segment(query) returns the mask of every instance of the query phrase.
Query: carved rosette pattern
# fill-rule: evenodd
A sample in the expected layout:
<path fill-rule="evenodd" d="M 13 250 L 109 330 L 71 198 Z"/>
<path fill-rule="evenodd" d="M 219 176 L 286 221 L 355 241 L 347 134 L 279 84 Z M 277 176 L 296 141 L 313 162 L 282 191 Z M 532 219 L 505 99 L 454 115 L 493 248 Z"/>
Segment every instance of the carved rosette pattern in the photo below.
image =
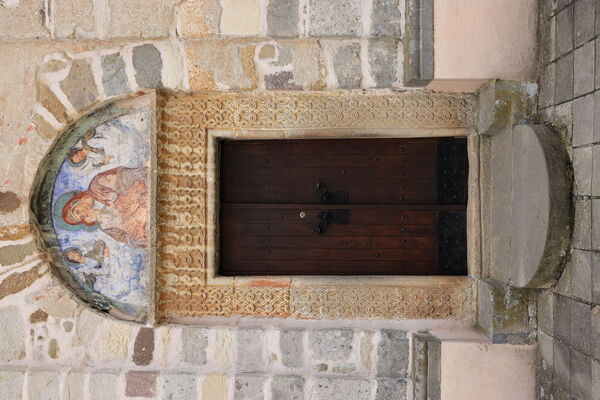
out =
<path fill-rule="evenodd" d="M 158 135 L 158 180 L 157 203 L 158 238 L 157 286 L 158 290 L 157 318 L 167 321 L 182 317 L 225 316 L 235 315 L 310 318 L 459 318 L 469 292 L 468 285 L 444 287 L 307 287 L 299 288 L 265 287 L 242 287 L 209 285 L 207 274 L 207 183 L 207 137 L 209 129 L 366 128 L 467 128 L 472 126 L 475 107 L 475 96 L 457 94 L 407 93 L 382 95 L 329 93 L 319 94 L 209 94 L 187 95 L 163 93 L 159 96 L 160 124 Z"/>

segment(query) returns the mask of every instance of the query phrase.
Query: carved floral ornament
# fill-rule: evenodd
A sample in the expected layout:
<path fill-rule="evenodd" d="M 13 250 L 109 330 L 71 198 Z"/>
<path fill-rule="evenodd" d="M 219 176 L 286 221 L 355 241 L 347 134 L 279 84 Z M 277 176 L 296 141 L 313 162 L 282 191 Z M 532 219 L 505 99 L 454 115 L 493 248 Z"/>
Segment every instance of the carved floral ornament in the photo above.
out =
<path fill-rule="evenodd" d="M 216 209 L 214 147 L 218 137 L 285 137 L 288 132 L 303 132 L 304 138 L 330 131 L 336 138 L 357 129 L 368 130 L 372 134 L 403 135 L 397 132 L 425 132 L 429 134 L 467 134 L 472 127 L 475 108 L 475 96 L 460 94 L 409 93 L 388 94 L 310 93 L 244 94 L 180 94 L 165 91 L 124 98 L 99 107 L 73 124 L 59 136 L 39 167 L 31 199 L 32 220 L 38 231 L 40 246 L 49 254 L 53 271 L 83 303 L 118 318 L 150 324 L 165 322 L 191 323 L 201 317 L 255 316 L 260 317 L 395 319 L 464 318 L 472 303 L 472 284 L 469 278 L 436 277 L 372 278 L 358 279 L 234 278 L 218 277 L 215 256 Z"/>

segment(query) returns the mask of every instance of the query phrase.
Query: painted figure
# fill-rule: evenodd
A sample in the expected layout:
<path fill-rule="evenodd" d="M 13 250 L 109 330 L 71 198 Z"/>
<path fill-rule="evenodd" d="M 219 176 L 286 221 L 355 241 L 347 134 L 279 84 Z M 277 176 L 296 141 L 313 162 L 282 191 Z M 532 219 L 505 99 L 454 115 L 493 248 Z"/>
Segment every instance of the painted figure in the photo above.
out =
<path fill-rule="evenodd" d="M 71 230 L 84 229 L 90 231 L 98 229 L 120 242 L 136 247 L 143 248 L 148 247 L 147 226 L 147 175 L 144 167 L 135 168 L 117 167 L 98 174 L 91 180 L 87 190 L 78 192 L 74 191 L 63 194 L 55 204 L 55 216 L 64 228 Z"/>
<path fill-rule="evenodd" d="M 76 247 L 67 248 L 64 252 L 64 256 L 67 261 L 74 269 L 80 273 L 88 286 L 93 290 L 98 276 L 110 276 L 110 265 L 108 265 L 107 259 L 110 254 L 110 252 L 104 241 L 99 240 L 94 243 L 94 247 L 84 255 L 81 249 Z"/>

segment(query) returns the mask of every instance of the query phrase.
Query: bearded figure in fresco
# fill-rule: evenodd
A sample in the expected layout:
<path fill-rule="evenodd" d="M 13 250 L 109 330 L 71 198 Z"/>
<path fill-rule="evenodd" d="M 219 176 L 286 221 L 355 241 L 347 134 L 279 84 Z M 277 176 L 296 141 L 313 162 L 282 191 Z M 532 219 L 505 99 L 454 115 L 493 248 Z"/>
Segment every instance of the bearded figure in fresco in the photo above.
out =
<path fill-rule="evenodd" d="M 136 168 L 118 167 L 97 174 L 91 181 L 87 190 L 78 192 L 74 191 L 63 194 L 55 204 L 55 217 L 64 228 L 72 230 L 83 229 L 90 231 L 98 229 L 110 236 L 117 241 L 139 248 L 148 248 L 147 225 L 148 208 L 147 201 L 147 174 L 145 168 L 141 167 Z"/>

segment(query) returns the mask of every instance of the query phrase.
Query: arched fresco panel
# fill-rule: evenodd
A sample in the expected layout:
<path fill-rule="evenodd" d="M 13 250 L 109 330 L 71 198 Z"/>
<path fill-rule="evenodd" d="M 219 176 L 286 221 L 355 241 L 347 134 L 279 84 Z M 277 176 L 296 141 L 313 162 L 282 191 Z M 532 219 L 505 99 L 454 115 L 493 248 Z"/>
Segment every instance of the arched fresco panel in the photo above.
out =
<path fill-rule="evenodd" d="M 54 271 L 80 299 L 92 307 L 121 319 L 149 322 L 153 319 L 154 289 L 154 259 L 152 229 L 153 168 L 155 128 L 155 94 L 145 95 L 123 99 L 103 106 L 80 119 L 58 138 L 40 165 L 31 200 L 32 217 L 38 229 L 42 247 L 48 251 Z"/>

